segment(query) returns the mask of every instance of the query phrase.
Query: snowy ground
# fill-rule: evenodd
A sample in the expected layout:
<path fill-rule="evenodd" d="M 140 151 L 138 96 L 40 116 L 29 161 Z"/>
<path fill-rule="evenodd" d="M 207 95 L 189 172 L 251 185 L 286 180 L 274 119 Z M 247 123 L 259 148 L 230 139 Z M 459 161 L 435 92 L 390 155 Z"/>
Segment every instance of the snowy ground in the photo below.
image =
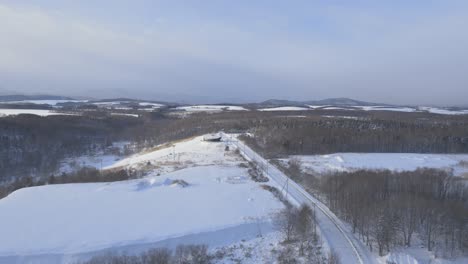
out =
<path fill-rule="evenodd" d="M 461 115 L 468 114 L 468 110 L 451 110 L 443 108 L 435 107 L 428 107 L 424 106 L 416 107 L 408 107 L 400 106 L 402 107 L 394 106 L 396 107 L 388 106 L 360 106 L 358 105 L 354 106 L 344 107 L 325 105 L 308 105 L 309 109 L 314 110 L 318 109 L 319 110 L 346 110 L 351 111 L 355 110 L 372 111 L 388 111 L 409 113 L 414 112 L 427 112 L 436 114 L 449 115 Z M 301 109 L 299 106 L 297 110 L 307 110 L 305 109 Z M 292 106 L 290 110 L 295 110 Z"/>
<path fill-rule="evenodd" d="M 455 175 L 460 176 L 468 173 L 468 154 L 423 154 L 401 153 L 334 153 L 336 154 L 323 155 L 291 156 L 299 159 L 303 163 L 303 168 L 312 172 L 324 173 L 334 171 L 345 171 L 361 169 L 386 169 L 398 171 L 410 171 L 422 167 L 435 168 L 449 170 L 453 170 Z M 462 164 L 464 160 L 467 164 Z M 288 160 L 282 160 L 284 163 Z"/>
<path fill-rule="evenodd" d="M 125 141 L 118 142 L 114 142 L 110 147 L 108 147 L 104 150 L 97 151 L 92 155 L 84 155 L 70 158 L 66 158 L 60 162 L 60 166 L 56 174 L 59 175 L 63 173 L 69 173 L 74 172 L 84 167 L 90 167 L 98 169 L 102 169 L 106 167 L 109 167 L 116 163 L 116 162 L 125 158 L 126 149 L 127 147 L 129 152 L 134 151 L 135 147 L 131 142 Z"/>
<path fill-rule="evenodd" d="M 32 114 L 40 116 L 60 115 L 70 115 L 72 114 L 66 113 L 64 113 L 56 112 L 52 110 L 29 109 L 0 109 L 0 117 L 5 116 L 23 114 Z"/>
<path fill-rule="evenodd" d="M 459 111 L 453 110 L 449 110 L 441 108 L 431 107 L 419 107 L 419 110 L 426 111 L 431 113 L 447 115 L 459 115 L 468 114 L 468 110 L 457 110 Z"/>
<path fill-rule="evenodd" d="M 154 176 L 139 180 L 110 183 L 54 185 L 22 189 L 13 193 L 0 201 L 0 212 L 10 217 L 0 219 L 0 232 L 2 236 L 0 243 L 0 256 L 17 255 L 30 255 L 50 253 L 76 253 L 104 249 L 109 247 L 156 242 L 189 234 L 220 230 L 238 225 L 268 221 L 268 216 L 276 210 L 281 208 L 282 204 L 269 193 L 260 188 L 258 184 L 250 181 L 244 169 L 237 167 L 206 166 L 181 170 L 160 177 Z M 184 188 L 172 183 L 176 179 L 186 181 L 190 185 Z"/>
<path fill-rule="evenodd" d="M 188 112 L 220 112 L 225 110 L 230 111 L 246 111 L 247 109 L 243 107 L 239 106 L 225 105 L 195 105 L 191 106 L 184 106 L 178 107 L 175 109 Z"/>
<path fill-rule="evenodd" d="M 283 107 L 279 107 L 269 108 L 257 109 L 260 111 L 301 111 L 310 110 L 309 108 L 301 107 L 289 106 L 285 106 Z"/>
<path fill-rule="evenodd" d="M 379 262 L 382 264 L 459 264 L 468 263 L 468 257 L 460 257 L 452 259 L 435 258 L 434 255 L 423 248 L 415 246 L 415 247 L 399 249 L 385 256 L 379 258 Z"/>
<path fill-rule="evenodd" d="M 107 169 L 122 167 L 147 170 L 147 176 L 142 179 L 110 183 L 68 184 L 43 186 L 21 189 L 0 200 L 0 213 L 9 217 L 0 217 L 0 263 L 68 263 L 107 252 L 109 248 L 130 253 L 145 250 L 151 247 L 174 247 L 178 244 L 187 243 L 205 243 L 212 247 L 221 247 L 255 239 L 259 234 L 266 235 L 272 231 L 271 216 L 285 206 L 269 192 L 261 188 L 261 184 L 251 181 L 246 169 L 238 165 L 244 161 L 231 149 L 225 152 L 225 143 L 202 142 L 202 136 L 175 143 L 175 147 L 161 146 L 116 162 L 110 159 L 102 163 Z M 179 183 L 175 180 L 181 180 L 189 184 Z"/>
<path fill-rule="evenodd" d="M 107 169 L 122 167 L 148 171 L 161 174 L 188 167 L 214 165 L 235 165 L 243 161 L 241 157 L 237 155 L 232 151 L 225 151 L 226 144 L 223 142 L 216 143 L 203 141 L 203 136 L 199 136 L 191 139 L 180 141 L 174 144 L 168 144 L 156 147 L 118 161 L 102 168 Z"/>
<path fill-rule="evenodd" d="M 119 156 L 111 154 L 100 154 L 98 155 L 86 155 L 74 158 L 67 158 L 63 160 L 57 174 L 74 172 L 84 167 L 90 167 L 98 169 L 104 168 L 112 165 L 123 158 Z"/>
<path fill-rule="evenodd" d="M 121 113 L 111 113 L 112 116 L 125 116 L 134 117 L 138 118 L 140 116 L 137 114 Z"/>

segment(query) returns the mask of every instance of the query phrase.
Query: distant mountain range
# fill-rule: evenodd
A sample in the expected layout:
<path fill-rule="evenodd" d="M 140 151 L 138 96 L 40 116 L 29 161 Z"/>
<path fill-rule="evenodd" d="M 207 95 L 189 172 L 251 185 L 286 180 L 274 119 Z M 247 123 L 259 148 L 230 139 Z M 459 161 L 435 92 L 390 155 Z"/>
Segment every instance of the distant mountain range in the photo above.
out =
<path fill-rule="evenodd" d="M 284 100 L 272 99 L 261 102 L 250 103 L 246 104 L 231 104 L 234 105 L 246 105 L 255 108 L 290 106 L 307 107 L 308 105 L 323 106 L 327 105 L 332 106 L 391 106 L 387 104 L 381 104 L 356 100 L 348 98 L 328 98 L 330 99 L 316 100 L 300 101 Z M 84 98 L 75 98 L 63 96 L 51 95 L 0 95 L 0 102 L 16 101 L 39 100 L 78 100 Z M 96 102 L 125 101 L 132 102 L 132 101 L 137 102 L 143 101 L 152 102 L 175 106 L 182 104 L 178 103 L 150 100 L 143 100 L 127 98 L 111 98 L 107 99 L 89 99 L 89 101 Z"/>
<path fill-rule="evenodd" d="M 375 103 L 356 100 L 348 98 L 328 98 L 330 99 L 317 100 L 305 101 L 301 101 L 279 100 L 273 99 L 258 103 L 252 104 L 261 107 L 268 107 L 291 106 L 304 106 L 311 105 L 320 106 L 324 105 L 339 106 L 378 106 L 376 105 L 383 106 L 387 106 L 387 104 L 381 104 Z"/>
<path fill-rule="evenodd" d="M 0 95 L 0 102 L 16 101 L 33 100 L 73 100 L 73 98 L 69 97 L 62 96 L 48 95 Z"/>

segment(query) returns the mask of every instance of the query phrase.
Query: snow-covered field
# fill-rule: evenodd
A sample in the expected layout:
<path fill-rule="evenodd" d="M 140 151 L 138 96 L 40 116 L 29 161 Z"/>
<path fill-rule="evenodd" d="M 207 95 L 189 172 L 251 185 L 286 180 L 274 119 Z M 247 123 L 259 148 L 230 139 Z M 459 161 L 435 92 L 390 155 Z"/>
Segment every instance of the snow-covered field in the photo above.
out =
<path fill-rule="evenodd" d="M 58 171 L 58 176 L 62 173 L 68 173 L 76 171 L 81 168 L 86 167 L 90 167 L 98 169 L 104 168 L 112 165 L 121 159 L 119 156 L 111 154 L 100 154 L 96 155 L 86 155 L 74 158 L 67 158 L 62 161 L 60 167 Z"/>
<path fill-rule="evenodd" d="M 301 111 L 310 110 L 309 108 L 301 107 L 289 106 L 285 106 L 283 107 L 279 107 L 269 108 L 257 109 L 260 111 Z"/>
<path fill-rule="evenodd" d="M 0 263 L 45 263 L 68 263 L 112 250 L 126 251 L 128 253 L 137 252 L 153 247 L 174 247 L 178 244 L 189 243 L 204 243 L 212 247 L 220 247 L 254 239 L 260 234 L 265 235 L 272 231 L 271 216 L 285 205 L 249 177 L 247 169 L 238 165 L 245 162 L 231 149 L 226 151 L 224 142 L 215 143 L 202 141 L 202 137 L 196 137 L 191 139 L 175 143 L 174 147 L 166 145 L 117 161 L 112 158 L 104 159 L 103 167 L 107 169 L 122 167 L 147 170 L 147 176 L 141 179 L 109 183 L 96 183 L 51 185 L 21 189 L 0 200 L 0 214 L 9 216 L 0 218 Z M 100 165 L 99 161 L 92 164 Z"/>
<path fill-rule="evenodd" d="M 459 115 L 468 114 L 468 110 L 449 110 L 441 108 L 431 107 L 419 107 L 420 110 L 425 111 L 432 113 L 438 114 L 449 115 Z"/>
<path fill-rule="evenodd" d="M 138 110 L 145 111 L 152 111 L 160 108 L 165 106 L 162 104 L 150 102 L 143 102 L 121 101 L 107 101 L 105 102 L 93 102 L 91 103 L 101 108 L 107 109 L 122 110 L 134 110 L 133 105 L 138 104 L 138 106 L 144 107 L 146 108 L 138 108 Z"/>
<path fill-rule="evenodd" d="M 382 257 L 379 257 L 378 261 L 382 264 L 461 264 L 468 263 L 468 257 L 461 257 L 450 259 L 436 258 L 433 253 L 429 252 L 425 249 L 417 246 L 414 246 L 409 248 L 404 248 L 397 250 Z"/>
<path fill-rule="evenodd" d="M 407 113 L 418 112 L 427 112 L 436 114 L 449 115 L 459 115 L 468 114 L 468 110 L 451 110 L 443 108 L 435 107 L 428 107 L 424 106 L 416 107 L 406 107 L 402 106 L 400 107 L 394 106 L 396 107 L 386 106 L 360 106 L 358 105 L 354 106 L 344 107 L 321 105 L 308 105 L 310 109 L 315 110 L 315 109 L 326 110 L 347 110 L 351 111 L 355 110 L 372 111 L 384 111 L 403 112 Z M 297 109 L 300 110 L 305 110 L 303 109 Z"/>
<path fill-rule="evenodd" d="M 2 236 L 0 243 L 0 256 L 55 254 L 69 254 L 99 250 L 111 247 L 158 242 L 172 238 L 197 233 L 210 232 L 248 223 L 268 222 L 268 215 L 283 207 L 269 192 L 262 189 L 248 178 L 246 170 L 235 166 L 204 166 L 181 170 L 158 177 L 153 175 L 144 179 L 111 183 L 77 184 L 53 185 L 21 189 L 0 200 L 0 213 L 9 216 L 0 218 L 0 232 Z M 176 180 L 184 180 L 190 185 L 184 188 L 172 182 Z"/>
<path fill-rule="evenodd" d="M 121 113 L 111 113 L 112 116 L 125 116 L 134 117 L 138 118 L 140 116 L 137 114 Z"/>
<path fill-rule="evenodd" d="M 409 171 L 424 167 L 449 170 L 453 170 L 455 175 L 462 175 L 468 173 L 468 154 L 424 154 L 402 153 L 334 153 L 336 154 L 322 155 L 292 156 L 300 160 L 304 169 L 320 173 L 325 173 L 335 171 L 347 171 L 361 169 L 386 169 L 398 171 Z M 466 161 L 465 165 L 462 161 Z"/>
<path fill-rule="evenodd" d="M 63 113 L 57 112 L 50 110 L 30 109 L 0 109 L 0 117 L 5 116 L 13 115 L 26 114 L 32 114 L 40 116 L 60 115 L 72 115 L 68 113 Z"/>
<path fill-rule="evenodd" d="M 225 110 L 228 111 L 246 111 L 247 109 L 243 107 L 239 106 L 225 105 L 195 105 L 191 106 L 184 106 L 178 107 L 175 109 L 188 112 L 220 112 Z"/>
<path fill-rule="evenodd" d="M 108 166 L 104 166 L 104 169 L 110 169 L 120 167 L 131 168 L 141 170 L 150 170 L 161 174 L 173 171 L 177 169 L 196 166 L 221 165 L 237 165 L 243 160 L 231 151 L 225 151 L 226 146 L 224 142 L 220 142 L 216 143 L 203 141 L 203 136 L 199 136 L 191 139 L 180 141 L 174 144 L 168 144 L 156 147 L 154 150 L 148 150 L 115 162 Z"/>
<path fill-rule="evenodd" d="M 416 112 L 416 110 L 415 108 L 407 107 L 395 107 L 377 106 L 353 106 L 355 107 L 362 110 L 367 111 L 385 111 L 404 112 Z"/>

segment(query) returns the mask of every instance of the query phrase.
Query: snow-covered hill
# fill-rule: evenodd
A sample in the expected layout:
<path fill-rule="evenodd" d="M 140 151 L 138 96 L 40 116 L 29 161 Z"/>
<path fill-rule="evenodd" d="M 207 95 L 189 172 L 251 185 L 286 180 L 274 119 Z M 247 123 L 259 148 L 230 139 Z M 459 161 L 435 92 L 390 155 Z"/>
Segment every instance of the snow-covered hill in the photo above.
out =
<path fill-rule="evenodd" d="M 217 247 L 255 238 L 258 234 L 271 232 L 271 216 L 284 206 L 271 193 L 261 188 L 260 184 L 250 180 L 246 168 L 239 166 L 243 161 L 232 150 L 226 151 L 224 143 L 202 142 L 200 137 L 174 144 L 175 147 L 167 146 L 122 160 L 108 167 L 108 169 L 125 166 L 137 169 L 147 169 L 148 175 L 142 179 L 110 183 L 69 184 L 44 186 L 21 189 L 0 200 L 0 215 L 9 217 L 0 217 L 0 263 L 29 263 L 34 259 L 35 263 L 66 263 L 102 253 L 110 248 L 130 252 L 140 251 L 152 247 L 172 247 L 184 243 L 204 243 Z"/>

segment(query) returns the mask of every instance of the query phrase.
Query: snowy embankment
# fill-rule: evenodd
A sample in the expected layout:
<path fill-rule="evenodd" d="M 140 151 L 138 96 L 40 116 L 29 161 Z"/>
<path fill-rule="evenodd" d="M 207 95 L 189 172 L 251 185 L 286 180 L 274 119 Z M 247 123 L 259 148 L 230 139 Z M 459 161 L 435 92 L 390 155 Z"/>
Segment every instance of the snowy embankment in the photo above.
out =
<path fill-rule="evenodd" d="M 447 170 L 453 170 L 455 176 L 461 176 L 468 173 L 468 154 L 425 154 L 403 153 L 334 153 L 336 154 L 320 155 L 294 156 L 289 157 L 299 159 L 304 169 L 310 172 L 323 173 L 338 171 L 349 171 L 361 169 L 368 169 L 372 170 L 379 169 L 387 169 L 397 171 L 411 171 L 420 168 L 433 168 Z M 281 161 L 286 162 L 288 159 Z"/>
<path fill-rule="evenodd" d="M 157 148 L 144 154 L 136 155 L 113 164 L 107 168 L 123 167 L 148 170 L 147 176 L 141 179 L 110 183 L 68 184 L 43 186 L 21 189 L 0 200 L 0 212 L 2 216 L 9 216 L 0 218 L 0 263 L 68 263 L 106 252 L 137 252 L 153 247 L 174 247 L 178 244 L 189 243 L 204 243 L 214 247 L 229 245 L 244 239 L 249 240 L 260 234 L 266 234 L 272 231 L 271 216 L 285 206 L 269 192 L 263 189 L 260 184 L 250 180 L 247 169 L 239 166 L 241 158 L 234 154 L 233 149 L 226 151 L 224 143 L 215 143 L 203 142 L 199 136 L 190 140 L 175 143 L 175 147 Z"/>

